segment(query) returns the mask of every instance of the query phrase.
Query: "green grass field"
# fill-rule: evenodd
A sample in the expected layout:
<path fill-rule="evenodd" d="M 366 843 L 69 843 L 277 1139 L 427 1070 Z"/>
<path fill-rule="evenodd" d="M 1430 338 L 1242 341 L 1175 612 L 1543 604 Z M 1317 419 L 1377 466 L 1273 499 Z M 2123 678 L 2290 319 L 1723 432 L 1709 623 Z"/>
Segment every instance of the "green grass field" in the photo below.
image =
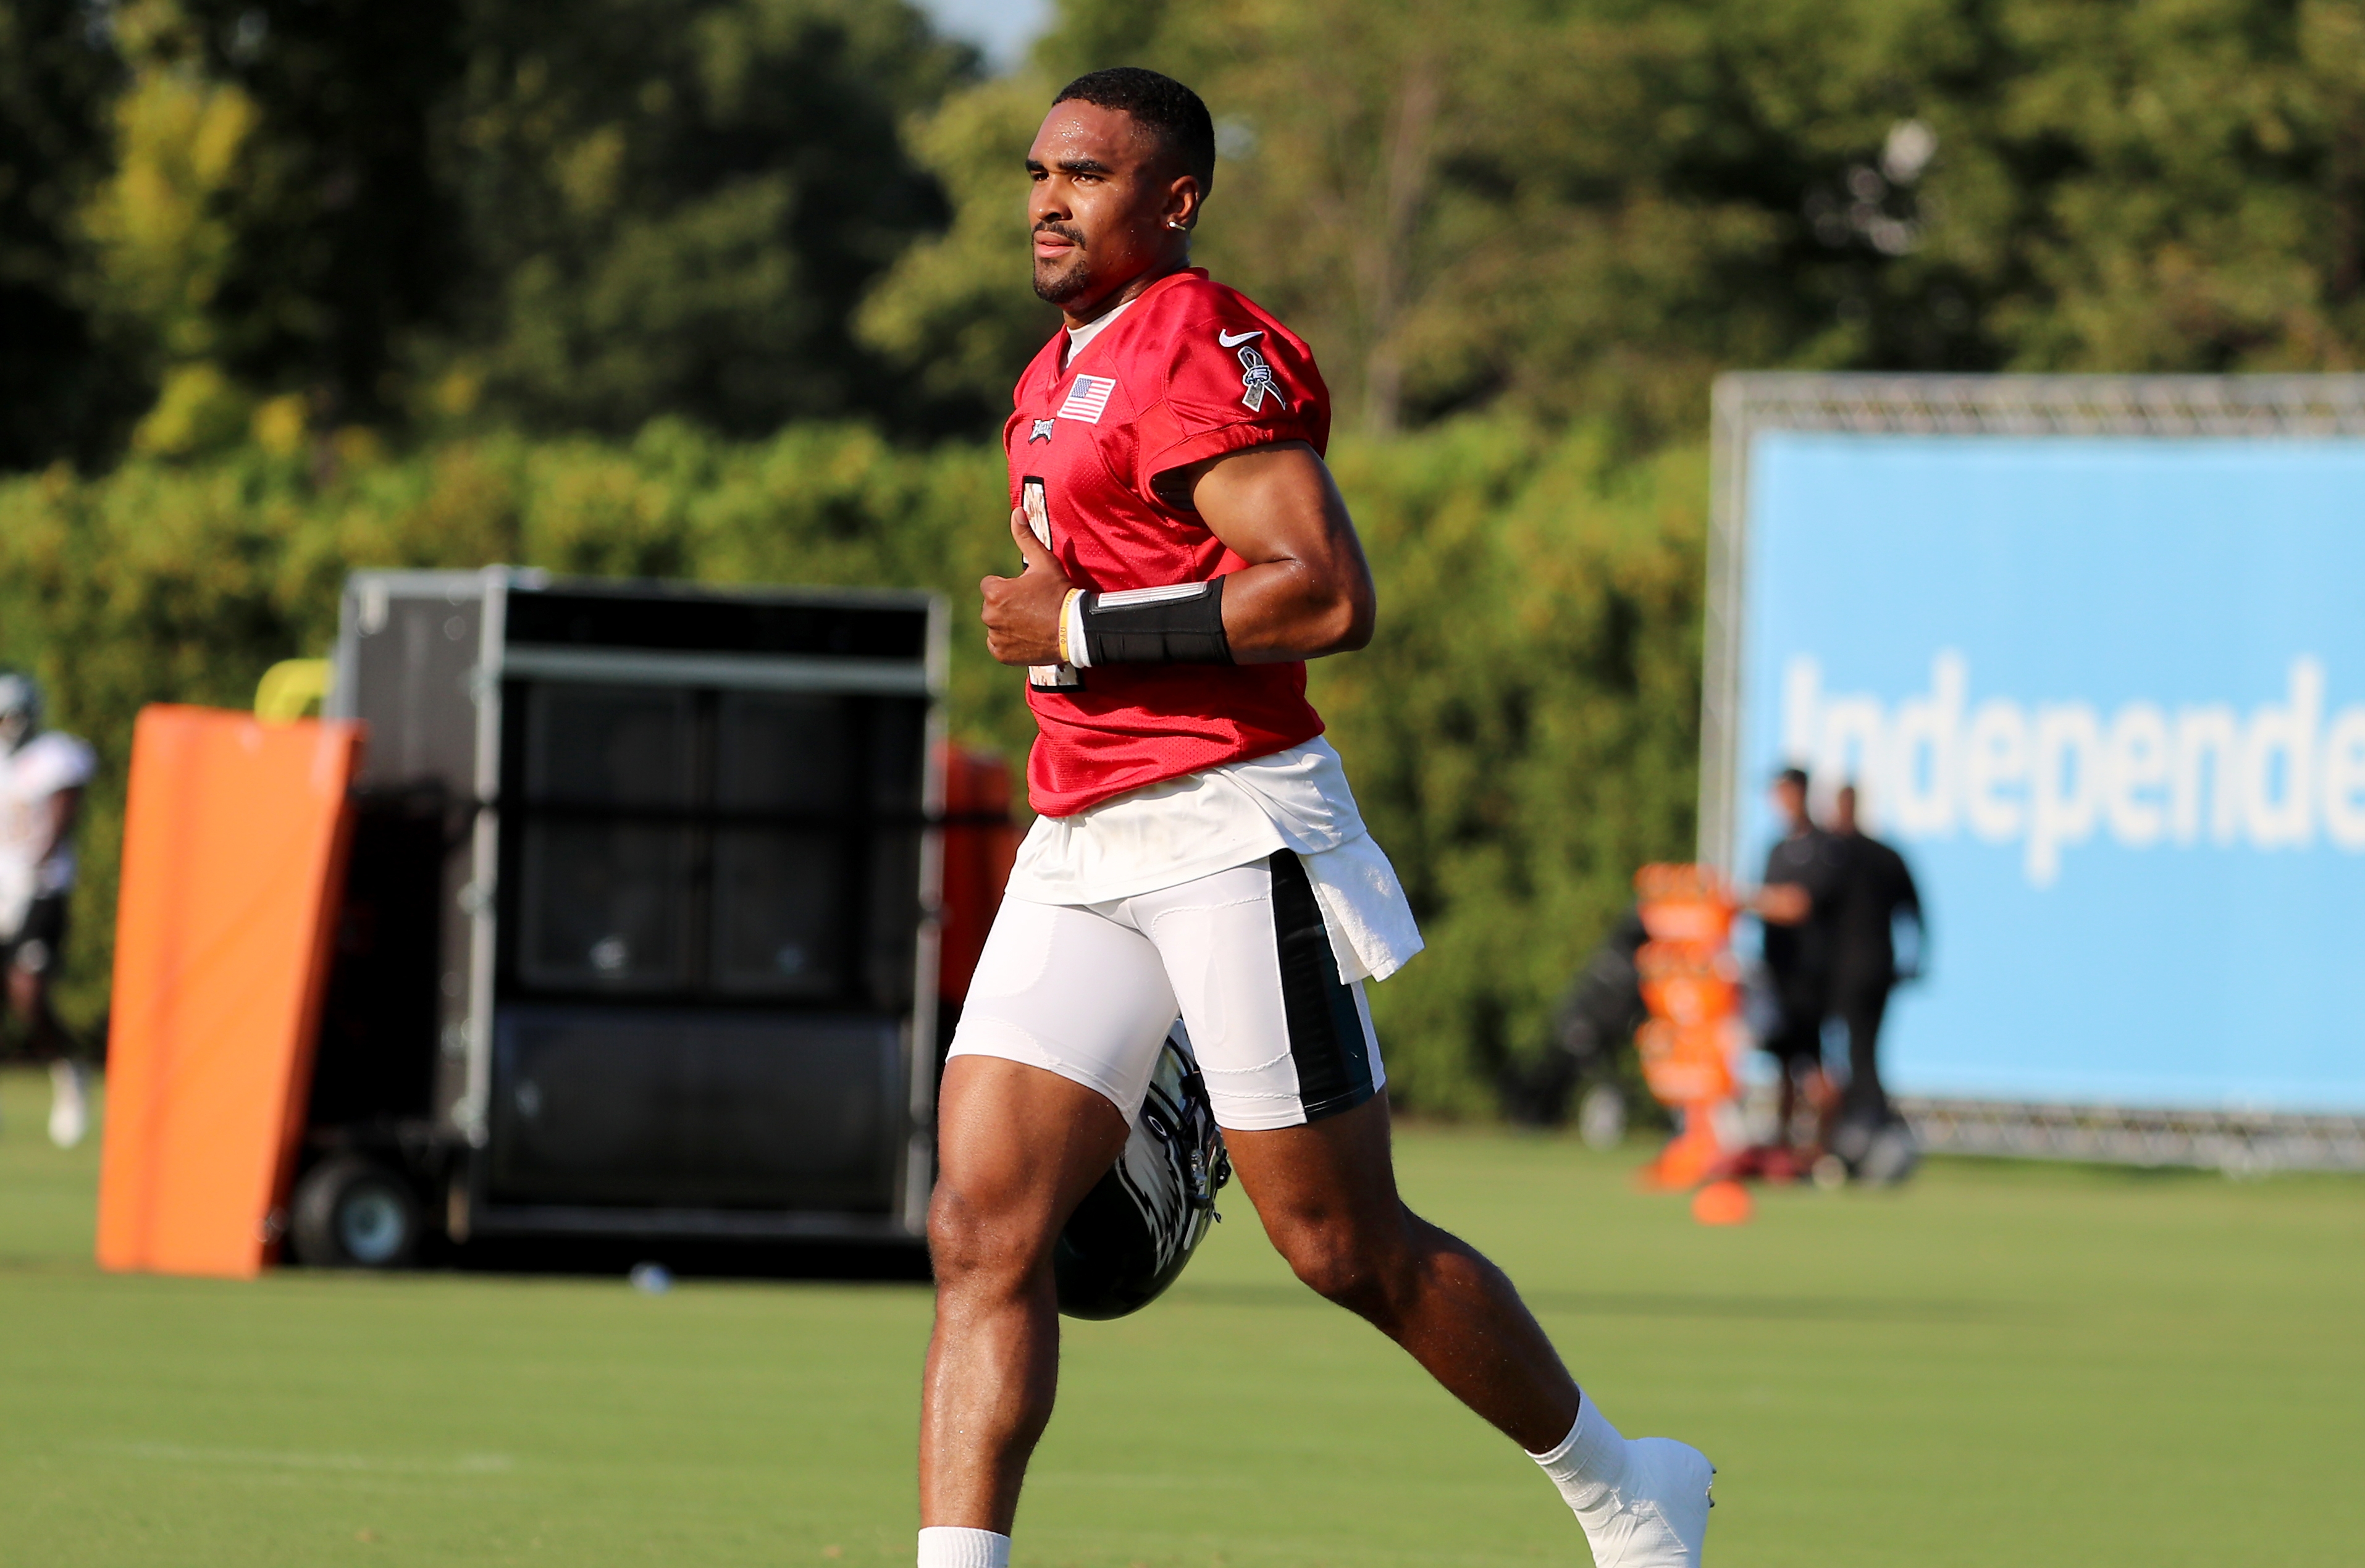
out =
<path fill-rule="evenodd" d="M 1489 1250 L 1510 1270 L 1588 1386 L 1628 1433 L 1676 1432 L 1722 1465 L 1709 1559 L 1721 1568 L 2351 1562 L 2364 1536 L 2365 1183 L 2327 1178 L 2261 1181 L 1940 1163 L 1901 1195 L 1770 1193 L 1746 1228 L 1698 1228 L 1678 1201 L 1635 1193 L 1631 1165 L 1563 1139 L 1418 1130 L 1402 1137 L 1403 1182 L 1413 1203 Z M 898 1564 L 910 1562 L 914 1393 L 930 1305 L 921 1286 L 689 1282 L 657 1297 L 610 1279 L 282 1274 L 252 1285 L 99 1274 L 88 1261 L 96 1153 L 55 1151 L 41 1136 L 42 1084 L 21 1071 L 0 1080 L 0 1562 L 50 1565 L 480 1564 Z M 1024 1568 L 1262 1568 L 1266 1565 L 1586 1563 L 1576 1528 L 1533 1469 L 1365 1327 L 1306 1294 L 1279 1269 L 1236 1192 L 1225 1225 L 1171 1295 L 1132 1321 L 1069 1327 L 1062 1408 L 1038 1457 L 1018 1533 Z"/>

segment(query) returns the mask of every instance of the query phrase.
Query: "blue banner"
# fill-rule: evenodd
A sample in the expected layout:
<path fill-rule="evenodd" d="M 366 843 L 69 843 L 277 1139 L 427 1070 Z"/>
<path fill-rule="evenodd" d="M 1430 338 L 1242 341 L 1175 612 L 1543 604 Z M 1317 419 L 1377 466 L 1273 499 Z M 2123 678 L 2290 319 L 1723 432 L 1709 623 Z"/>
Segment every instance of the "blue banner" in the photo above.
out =
<path fill-rule="evenodd" d="M 1933 937 L 1929 978 L 1897 993 L 1883 1058 L 1895 1092 L 2155 1106 L 2365 1112 L 2365 441 L 1855 435 L 1771 431 L 1754 438 L 1748 476 L 1740 748 L 1741 871 L 1754 874 L 1777 831 L 1764 793 L 1773 769 L 1798 761 L 1828 790 L 1855 780 L 1872 829 L 1905 853 L 1921 885 Z"/>

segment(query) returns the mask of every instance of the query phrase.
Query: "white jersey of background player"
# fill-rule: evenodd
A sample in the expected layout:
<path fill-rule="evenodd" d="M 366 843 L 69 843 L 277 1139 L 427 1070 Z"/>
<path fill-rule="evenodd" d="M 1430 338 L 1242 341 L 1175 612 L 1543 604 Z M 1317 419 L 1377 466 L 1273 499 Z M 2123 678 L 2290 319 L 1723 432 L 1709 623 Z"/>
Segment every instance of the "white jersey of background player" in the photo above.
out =
<path fill-rule="evenodd" d="M 68 1042 L 51 1010 L 49 992 L 61 955 L 77 865 L 71 837 L 84 790 L 95 763 L 90 746 L 73 736 L 40 728 L 42 696 L 29 675 L 0 671 L 0 972 L 5 972 L 6 1003 L 25 1029 L 29 1051 L 50 1060 L 53 1093 L 49 1126 L 50 1138 L 64 1148 L 79 1142 L 88 1127 L 84 1068 L 68 1055 Z"/>

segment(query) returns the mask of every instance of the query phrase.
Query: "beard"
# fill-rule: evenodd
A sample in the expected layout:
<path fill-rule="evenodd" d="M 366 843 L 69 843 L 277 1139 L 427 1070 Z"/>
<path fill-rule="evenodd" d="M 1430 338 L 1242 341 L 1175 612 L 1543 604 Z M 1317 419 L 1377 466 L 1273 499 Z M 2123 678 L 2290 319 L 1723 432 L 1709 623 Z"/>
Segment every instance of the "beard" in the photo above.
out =
<path fill-rule="evenodd" d="M 1057 262 L 1035 261 L 1033 272 L 1033 288 L 1040 299 L 1059 307 L 1075 298 L 1088 288 L 1090 282 L 1083 239 L 1079 231 L 1066 224 L 1038 224 L 1037 231 L 1057 233 L 1078 247 L 1065 260 Z"/>

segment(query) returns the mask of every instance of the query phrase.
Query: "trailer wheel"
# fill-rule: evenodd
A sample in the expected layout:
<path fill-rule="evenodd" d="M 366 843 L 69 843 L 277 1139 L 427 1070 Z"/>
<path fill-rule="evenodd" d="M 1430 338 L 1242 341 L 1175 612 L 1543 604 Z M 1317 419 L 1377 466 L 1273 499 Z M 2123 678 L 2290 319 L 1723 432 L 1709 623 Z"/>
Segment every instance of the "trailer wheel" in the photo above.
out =
<path fill-rule="evenodd" d="M 341 1156 L 315 1167 L 298 1184 L 292 1205 L 290 1237 L 297 1258 L 314 1266 L 383 1269 L 407 1264 L 416 1249 L 422 1222 L 416 1198 L 406 1181 L 375 1161 L 359 1156 Z"/>

